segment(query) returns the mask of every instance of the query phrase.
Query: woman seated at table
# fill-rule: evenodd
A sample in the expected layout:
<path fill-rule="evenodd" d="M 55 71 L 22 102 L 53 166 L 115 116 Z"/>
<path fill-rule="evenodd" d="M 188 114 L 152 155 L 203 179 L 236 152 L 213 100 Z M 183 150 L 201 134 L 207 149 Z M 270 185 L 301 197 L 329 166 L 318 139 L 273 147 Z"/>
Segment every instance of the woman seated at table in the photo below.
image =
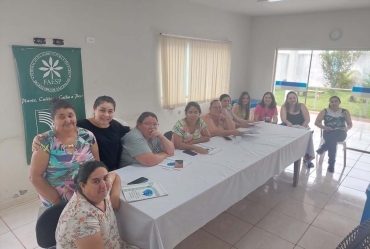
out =
<path fill-rule="evenodd" d="M 233 106 L 232 110 L 233 120 L 237 128 L 238 127 L 249 127 L 249 123 L 253 122 L 249 119 L 250 117 L 250 97 L 248 92 L 244 91 L 240 96 L 237 103 Z"/>
<path fill-rule="evenodd" d="M 221 136 L 221 137 L 233 135 L 237 136 L 241 136 L 243 133 L 240 131 L 235 129 L 235 125 L 233 121 L 231 120 L 226 111 L 226 109 L 223 109 L 219 100 L 213 100 L 210 104 L 209 113 L 205 115 L 202 116 L 203 121 L 205 122 L 209 131 L 211 135 L 211 137 L 216 136 Z"/>
<path fill-rule="evenodd" d="M 201 109 L 198 103 L 194 102 L 189 102 L 185 108 L 186 118 L 177 121 L 172 131 L 173 133 L 173 139 L 174 145 L 176 149 L 187 150 L 193 150 L 201 154 L 208 154 L 207 150 L 201 147 L 194 145 L 203 142 L 208 142 L 210 139 L 210 134 L 204 121 L 200 117 Z"/>
<path fill-rule="evenodd" d="M 332 96 L 329 100 L 329 107 L 321 111 L 317 117 L 315 123 L 316 126 L 324 130 L 323 133 L 323 138 L 325 141 L 317 151 L 317 153 L 321 155 L 326 151 L 328 151 L 328 163 L 329 165 L 327 170 L 330 172 L 334 172 L 336 152 L 338 142 L 342 142 L 346 139 L 347 135 L 347 131 L 352 128 L 352 122 L 350 114 L 348 110 L 339 107 L 341 102 L 340 98 L 336 96 Z M 324 119 L 324 125 L 321 124 Z"/>
<path fill-rule="evenodd" d="M 40 148 L 33 153 L 31 161 L 30 174 L 29 178 L 39 195 L 43 206 L 49 207 L 62 202 L 67 202 L 72 196 L 76 187 L 73 181 L 73 176 L 77 174 L 81 164 L 87 161 L 94 160 L 99 160 L 98 146 L 94 136 L 91 132 L 82 128 L 76 127 L 76 117 L 74 107 L 67 101 L 56 98 L 52 100 L 51 109 L 51 117 L 54 122 L 54 128 L 44 134 L 40 141 Z"/>
<path fill-rule="evenodd" d="M 99 96 L 95 101 L 93 107 L 93 117 L 87 119 L 77 120 L 77 126 L 88 130 L 92 132 L 96 138 L 99 145 L 99 152 L 100 160 L 103 161 L 110 171 L 117 169 L 119 164 L 119 160 L 121 155 L 122 149 L 121 139 L 124 135 L 130 131 L 130 127 L 124 126 L 115 120 L 113 120 L 116 106 L 114 99 L 108 96 Z M 33 143 L 33 151 L 35 151 L 40 147 L 39 139 L 43 137 L 43 133 L 35 137 Z"/>
<path fill-rule="evenodd" d="M 299 103 L 298 99 L 298 95 L 293 91 L 291 91 L 287 94 L 286 99 L 284 105 L 281 107 L 280 114 L 281 119 L 283 123 L 290 127 L 293 125 L 299 125 L 307 128 L 310 121 L 310 116 L 308 111 L 306 107 L 303 103 Z"/>
<path fill-rule="evenodd" d="M 310 116 L 308 111 L 306 107 L 303 103 L 299 103 L 298 96 L 294 91 L 291 91 L 287 94 L 285 102 L 281 108 L 280 115 L 282 122 L 287 126 L 291 127 L 294 125 L 299 125 L 307 128 L 310 121 Z M 310 140 L 309 149 L 306 154 L 304 158 L 304 162 L 309 168 L 314 166 L 311 162 L 314 158 L 314 148 L 312 138 Z"/>
<path fill-rule="evenodd" d="M 145 112 L 140 115 L 137 121 L 137 126 L 124 136 L 121 141 L 123 144 L 123 150 L 121 156 L 120 167 L 124 167 L 133 164 L 141 164 L 145 166 L 152 166 L 156 165 L 161 162 L 167 157 L 174 155 L 174 144 L 169 140 L 162 134 L 157 130 L 158 124 L 157 116 L 151 112 Z"/>
<path fill-rule="evenodd" d="M 222 94 L 219 99 L 221 103 L 222 108 L 225 109 L 225 110 L 227 114 L 230 118 L 232 121 L 233 119 L 231 103 L 231 97 L 227 94 Z"/>
<path fill-rule="evenodd" d="M 57 248 L 70 249 L 88 249 L 92 248 L 107 249 L 137 249 L 137 247 L 128 245 L 120 239 L 118 231 L 116 218 L 114 210 L 119 210 L 121 185 L 120 177 L 115 173 L 109 173 L 103 162 L 91 161 L 83 164 L 74 181 L 77 187 L 76 191 L 64 209 L 59 219 L 55 235 L 57 243 Z"/>
<path fill-rule="evenodd" d="M 263 96 L 263 97 L 261 101 L 257 106 L 254 112 L 254 121 L 263 121 L 276 124 L 278 121 L 277 117 L 278 113 L 276 106 L 276 102 L 273 93 L 269 92 L 266 92 Z"/>

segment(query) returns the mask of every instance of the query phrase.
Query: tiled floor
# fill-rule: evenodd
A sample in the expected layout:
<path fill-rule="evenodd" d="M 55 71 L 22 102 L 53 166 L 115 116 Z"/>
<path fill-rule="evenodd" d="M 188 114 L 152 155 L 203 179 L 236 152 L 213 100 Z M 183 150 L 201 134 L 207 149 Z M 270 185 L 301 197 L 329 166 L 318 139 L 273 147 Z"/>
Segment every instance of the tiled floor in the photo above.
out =
<path fill-rule="evenodd" d="M 334 174 L 326 172 L 326 158 L 322 166 L 318 165 L 310 170 L 303 166 L 300 173 L 300 183 L 296 188 L 292 187 L 293 166 L 289 166 L 279 175 L 272 178 L 245 198 L 231 207 L 180 243 L 175 249 L 294 249 L 326 249 L 335 248 L 348 233 L 359 224 L 362 212 L 366 199 L 365 190 L 370 182 L 370 155 L 347 150 L 347 166 L 343 169 L 343 154 L 338 147 L 337 163 Z M 0 249 L 38 248 L 35 236 L 35 222 L 40 202 L 36 200 L 0 213 Z M 370 124 L 354 122 L 354 127 L 348 134 L 348 146 L 356 147 L 370 151 Z M 317 149 L 319 141 L 319 130 L 315 129 L 314 142 Z"/>

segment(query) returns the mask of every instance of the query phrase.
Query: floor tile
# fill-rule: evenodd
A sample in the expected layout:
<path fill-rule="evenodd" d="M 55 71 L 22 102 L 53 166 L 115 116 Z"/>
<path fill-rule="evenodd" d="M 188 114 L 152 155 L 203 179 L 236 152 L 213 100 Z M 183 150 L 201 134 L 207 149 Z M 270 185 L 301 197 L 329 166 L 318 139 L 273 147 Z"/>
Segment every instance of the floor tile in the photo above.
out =
<path fill-rule="evenodd" d="M 290 217 L 280 213 L 273 210 L 263 218 L 257 225 L 259 227 L 277 236 L 295 244 L 297 243 L 307 229 L 308 229 L 309 225 L 303 222 Z"/>
<path fill-rule="evenodd" d="M 341 237 L 344 237 L 348 235 L 353 229 L 359 225 L 359 222 L 343 216 L 324 210 L 323 209 L 312 224 L 314 226 L 321 229 L 326 231 L 337 235 Z"/>
<path fill-rule="evenodd" d="M 304 248 L 297 246 L 295 247 L 293 248 L 295 249 L 304 249 Z"/>
<path fill-rule="evenodd" d="M 347 176 L 343 182 L 342 181 L 341 186 L 345 186 L 354 189 L 364 192 L 365 192 L 368 187 L 368 186 L 370 183 L 369 181 L 366 181 L 359 179 Z"/>
<path fill-rule="evenodd" d="M 349 147 L 361 150 L 367 150 L 365 149 L 369 146 L 369 142 L 360 141 L 356 139 L 357 140 L 354 140 L 350 139 L 346 141 L 346 146 Z"/>
<path fill-rule="evenodd" d="M 339 186 L 339 187 L 336 191 L 333 196 L 347 201 L 358 205 L 364 206 L 367 198 L 366 193 L 362 191 L 357 190 L 343 186 Z"/>
<path fill-rule="evenodd" d="M 250 200 L 260 204 L 266 207 L 273 208 L 282 200 L 285 198 L 285 195 L 282 195 L 277 193 L 273 191 L 267 190 L 263 188 L 260 187 L 248 195 L 246 198 Z"/>
<path fill-rule="evenodd" d="M 271 190 L 279 194 L 286 195 L 288 195 L 292 190 L 293 192 L 294 188 L 292 184 L 274 177 L 272 178 L 271 178 L 263 185 L 262 186 L 267 190 Z"/>
<path fill-rule="evenodd" d="M 284 171 L 276 177 L 276 178 L 281 180 L 292 184 L 293 183 L 293 179 L 294 173 L 293 171 L 286 170 Z M 308 178 L 308 176 L 304 175 L 299 175 L 299 181 L 306 181 Z"/>
<path fill-rule="evenodd" d="M 370 160 L 369 162 L 365 162 L 357 161 L 353 168 L 367 171 L 370 171 Z"/>
<path fill-rule="evenodd" d="M 370 154 L 366 154 L 364 153 L 358 160 L 358 161 L 363 162 L 369 163 L 370 161 Z"/>
<path fill-rule="evenodd" d="M 346 167 L 353 167 L 357 161 L 357 159 L 352 159 L 347 157 L 346 163 Z M 344 158 L 339 156 L 338 157 L 337 155 L 335 164 L 338 165 L 344 165 Z"/>
<path fill-rule="evenodd" d="M 31 202 L 0 213 L 0 216 L 7 225 L 8 225 L 10 229 L 14 229 L 30 223 L 37 220 L 38 208 L 39 208 L 41 204 L 39 200 L 38 200 Z"/>
<path fill-rule="evenodd" d="M 327 171 L 327 168 L 319 167 L 311 174 L 310 173 L 310 177 L 314 177 L 318 179 L 321 179 L 325 181 L 332 182 L 334 183 L 335 182 L 339 183 L 343 181 L 346 176 L 345 174 L 337 173 L 336 172 L 332 173 Z"/>
<path fill-rule="evenodd" d="M 325 231 L 315 227 L 311 226 L 306 232 L 299 242 L 298 245 L 306 249 L 324 249 L 335 248 L 340 244 L 343 239 L 343 238 L 334 234 Z"/>
<path fill-rule="evenodd" d="M 38 246 L 36 238 L 36 230 L 35 232 L 36 221 L 26 225 L 13 230 L 13 232 L 16 236 L 27 249 L 32 249 Z"/>
<path fill-rule="evenodd" d="M 237 217 L 254 225 L 258 223 L 271 209 L 251 201 L 247 199 L 243 199 L 229 208 L 226 212 Z"/>
<path fill-rule="evenodd" d="M 348 176 L 356 178 L 367 181 L 370 181 L 370 172 L 368 171 L 361 170 L 359 169 L 353 168 L 348 174 Z"/>
<path fill-rule="evenodd" d="M 359 160 L 359 159 L 362 155 L 362 153 L 360 152 L 348 150 L 347 149 L 346 154 L 347 159 L 355 160 L 355 161 Z M 339 157 L 343 158 L 343 151 L 338 149 L 337 152 L 337 161 L 341 161 L 340 160 L 338 157 Z M 347 162 L 348 164 L 348 161 Z"/>
<path fill-rule="evenodd" d="M 330 195 L 325 194 L 305 187 L 303 186 L 297 186 L 295 190 L 292 191 L 289 195 L 289 197 L 299 201 L 302 201 L 308 204 L 310 204 L 320 208 L 323 208 L 327 202 L 330 198 Z"/>
<path fill-rule="evenodd" d="M 303 221 L 303 222 L 311 224 L 318 214 L 320 213 L 321 209 L 311 205 L 304 203 L 305 202 L 295 200 L 288 197 L 287 197 L 274 208 L 275 211 L 279 212 L 296 219 Z"/>
<path fill-rule="evenodd" d="M 0 235 L 5 233 L 9 231 L 10 231 L 6 224 L 1 220 L 3 219 L 0 219 Z"/>
<path fill-rule="evenodd" d="M 274 235 L 263 230 L 257 227 L 255 227 L 245 235 L 235 246 L 236 248 L 241 249 L 265 249 L 269 248 L 280 249 L 290 249 L 294 248 L 294 244 L 291 243 Z"/>
<path fill-rule="evenodd" d="M 0 236 L 0 248 L 19 249 L 24 249 L 23 245 L 20 243 L 18 239 L 14 236 L 12 232 L 8 232 L 1 235 Z"/>
<path fill-rule="evenodd" d="M 213 236 L 207 232 L 201 229 L 199 229 L 177 245 L 174 249 L 191 249 L 189 248 L 196 249 L 230 249 L 232 246 L 221 240 Z"/>
<path fill-rule="evenodd" d="M 364 207 L 360 205 L 354 204 L 344 200 L 334 197 L 332 197 L 325 206 L 324 209 L 329 211 L 343 216 L 355 220 L 360 221 L 361 219 Z"/>
<path fill-rule="evenodd" d="M 300 171 L 300 175 L 307 176 L 307 177 L 316 169 L 314 168 L 307 168 L 306 166 L 302 165 L 301 164 Z M 289 166 L 285 169 L 285 171 L 294 172 L 294 164 L 293 164 Z M 315 163 L 315 161 L 312 162 Z"/>
<path fill-rule="evenodd" d="M 318 179 L 314 177 L 309 177 L 308 181 L 301 181 L 300 180 L 299 185 L 308 187 L 308 188 L 330 195 L 332 195 L 335 191 L 339 184 L 338 182 L 329 182 L 319 178 Z"/>
<path fill-rule="evenodd" d="M 202 229 L 219 238 L 231 245 L 233 245 L 238 241 L 254 226 L 250 224 L 227 213 L 222 213 L 211 221 L 205 225 Z"/>

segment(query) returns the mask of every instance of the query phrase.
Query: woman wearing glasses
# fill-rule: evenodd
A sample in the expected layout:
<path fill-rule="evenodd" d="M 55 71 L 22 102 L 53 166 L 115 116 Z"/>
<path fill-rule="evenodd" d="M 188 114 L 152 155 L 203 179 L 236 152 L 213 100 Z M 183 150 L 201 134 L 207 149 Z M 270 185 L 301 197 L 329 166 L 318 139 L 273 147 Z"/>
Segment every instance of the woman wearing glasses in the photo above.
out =
<path fill-rule="evenodd" d="M 210 134 L 204 121 L 200 117 L 201 113 L 201 109 L 198 103 L 194 102 L 189 102 L 185 108 L 185 118 L 177 121 L 172 131 L 173 133 L 173 141 L 176 149 L 187 150 L 193 150 L 201 154 L 208 154 L 208 151 L 201 147 L 195 145 L 203 142 L 208 142 L 210 139 Z"/>
<path fill-rule="evenodd" d="M 157 117 L 154 113 L 148 112 L 143 112 L 138 119 L 136 127 L 133 129 L 122 138 L 121 141 L 123 145 L 123 150 L 121 156 L 120 167 L 123 167 L 134 164 L 141 164 L 145 166 L 153 166 L 163 161 L 166 157 L 174 155 L 174 144 L 169 140 L 162 134 L 157 130 L 158 124 L 159 126 Z"/>
<path fill-rule="evenodd" d="M 225 108 L 222 108 L 221 102 L 218 100 L 213 100 L 210 104 L 209 113 L 201 117 L 206 124 L 209 131 L 211 135 L 211 137 L 216 136 L 221 136 L 221 137 L 233 135 L 237 136 L 241 136 L 243 133 L 240 131 L 235 129 L 235 125 L 228 115 Z"/>

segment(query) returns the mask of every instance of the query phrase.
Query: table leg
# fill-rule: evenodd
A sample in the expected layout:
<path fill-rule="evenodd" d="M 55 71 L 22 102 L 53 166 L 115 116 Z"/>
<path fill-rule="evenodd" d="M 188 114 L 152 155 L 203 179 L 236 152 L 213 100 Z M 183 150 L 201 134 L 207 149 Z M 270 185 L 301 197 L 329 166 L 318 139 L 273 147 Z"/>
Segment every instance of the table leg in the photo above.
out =
<path fill-rule="evenodd" d="M 301 163 L 301 159 L 300 159 L 294 162 L 294 174 L 293 183 L 293 187 L 296 187 L 297 186 L 299 181 L 300 167 Z"/>

